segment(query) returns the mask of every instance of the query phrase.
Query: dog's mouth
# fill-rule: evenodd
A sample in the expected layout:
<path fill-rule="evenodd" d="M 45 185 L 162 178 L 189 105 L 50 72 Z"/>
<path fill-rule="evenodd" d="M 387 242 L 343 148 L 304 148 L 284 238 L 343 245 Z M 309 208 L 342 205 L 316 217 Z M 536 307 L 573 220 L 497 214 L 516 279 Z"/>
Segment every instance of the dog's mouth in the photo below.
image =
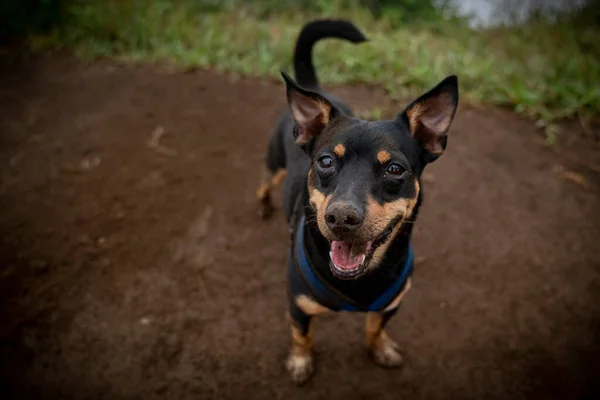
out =
<path fill-rule="evenodd" d="M 354 243 L 343 241 L 339 241 L 333 240 L 330 245 L 330 256 L 332 273 L 341 278 L 351 278 L 360 275 L 364 270 L 366 265 L 367 257 L 371 253 L 372 245 L 372 240 L 364 243 Z"/>
<path fill-rule="evenodd" d="M 376 249 L 388 240 L 392 232 L 393 228 L 401 218 L 391 222 L 385 231 L 374 240 L 360 243 L 338 240 L 334 240 L 330 242 L 330 267 L 333 274 L 337 277 L 343 279 L 355 279 L 362 275 L 365 271 Z"/>

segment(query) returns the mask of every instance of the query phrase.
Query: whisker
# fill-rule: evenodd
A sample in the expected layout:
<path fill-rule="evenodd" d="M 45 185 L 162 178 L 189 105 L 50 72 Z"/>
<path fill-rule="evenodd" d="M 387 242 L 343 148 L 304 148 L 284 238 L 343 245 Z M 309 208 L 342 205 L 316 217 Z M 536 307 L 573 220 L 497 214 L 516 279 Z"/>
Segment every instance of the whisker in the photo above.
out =
<path fill-rule="evenodd" d="M 318 226 L 318 222 L 316 218 L 312 218 L 307 220 L 306 219 L 306 224 L 310 226 Z"/>

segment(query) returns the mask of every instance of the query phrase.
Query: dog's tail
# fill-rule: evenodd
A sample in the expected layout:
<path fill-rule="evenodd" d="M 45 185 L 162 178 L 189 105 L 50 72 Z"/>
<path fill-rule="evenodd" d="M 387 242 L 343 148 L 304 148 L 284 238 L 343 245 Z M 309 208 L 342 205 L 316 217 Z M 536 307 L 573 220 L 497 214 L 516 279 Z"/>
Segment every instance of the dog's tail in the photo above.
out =
<path fill-rule="evenodd" d="M 337 19 L 324 19 L 313 21 L 305 25 L 298 36 L 294 54 L 294 65 L 296 80 L 299 85 L 308 89 L 319 89 L 318 81 L 312 61 L 312 49 L 315 43 L 320 40 L 326 38 L 338 38 L 346 40 L 356 44 L 368 40 L 359 29 L 349 21 Z"/>

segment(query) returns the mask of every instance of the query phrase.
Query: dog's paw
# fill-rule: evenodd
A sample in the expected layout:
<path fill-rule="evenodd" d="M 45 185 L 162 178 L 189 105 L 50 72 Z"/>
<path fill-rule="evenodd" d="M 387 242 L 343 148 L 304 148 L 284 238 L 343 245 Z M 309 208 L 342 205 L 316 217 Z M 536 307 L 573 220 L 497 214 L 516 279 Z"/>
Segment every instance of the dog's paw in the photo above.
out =
<path fill-rule="evenodd" d="M 383 335 L 379 339 L 376 346 L 370 349 L 370 354 L 375 364 L 376 364 L 382 367 L 391 368 L 397 368 L 403 365 L 403 358 L 396 343 L 388 337 Z"/>
<path fill-rule="evenodd" d="M 291 375 L 293 381 L 298 385 L 302 385 L 306 383 L 311 378 L 314 371 L 313 358 L 308 355 L 290 355 L 286 361 L 286 368 Z"/>

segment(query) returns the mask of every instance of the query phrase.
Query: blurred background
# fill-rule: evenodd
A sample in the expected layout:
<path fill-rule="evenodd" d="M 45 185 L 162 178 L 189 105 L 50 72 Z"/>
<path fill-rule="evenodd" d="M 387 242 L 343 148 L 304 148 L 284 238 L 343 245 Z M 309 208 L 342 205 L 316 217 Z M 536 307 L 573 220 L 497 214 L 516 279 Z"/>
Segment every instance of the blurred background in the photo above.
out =
<path fill-rule="evenodd" d="M 600 258 L 598 254 L 600 175 L 600 2 L 595 0 L 395 0 L 5 0 L 0 3 L 0 341 L 0 397 L 4 399 L 218 399 L 275 398 L 574 399 L 598 398 L 600 349 Z M 279 70 L 292 71 L 292 53 L 300 28 L 315 17 L 351 19 L 370 40 L 357 46 L 333 39 L 319 42 L 312 53 L 322 86 L 343 98 L 364 119 L 392 118 L 410 101 L 451 73 L 459 76 L 461 101 L 445 155 L 429 167 L 423 177 L 425 200 L 414 235 L 417 271 L 414 287 L 389 329 L 404 351 L 408 363 L 402 371 L 385 371 L 372 366 L 362 350 L 363 321 L 360 315 L 325 316 L 316 329 L 317 375 L 306 388 L 295 389 L 282 365 L 290 340 L 285 314 L 285 259 L 289 237 L 281 212 L 265 223 L 258 218 L 255 195 L 269 135 L 286 104 Z"/>
<path fill-rule="evenodd" d="M 36 49 L 57 48 L 68 49 L 81 58 L 113 57 L 130 62 L 167 62 L 183 68 L 211 68 L 246 75 L 278 77 L 278 69 L 291 67 L 292 43 L 301 25 L 307 20 L 316 16 L 350 18 L 368 32 L 372 44 L 360 47 L 344 46 L 334 41 L 317 47 L 315 59 L 323 80 L 332 84 L 361 82 L 380 85 L 395 99 L 422 90 L 448 71 L 461 71 L 461 91 L 471 102 L 510 106 L 518 112 L 550 122 L 556 118 L 598 112 L 599 108 L 598 22 L 600 12 L 598 2 L 581 0 L 429 0 L 425 1 L 409 0 L 214 0 L 98 1 L 40 0 L 16 1 L 6 0 L 1 7 L 6 17 L 2 29 L 3 36 L 27 33 L 28 45 Z"/>

